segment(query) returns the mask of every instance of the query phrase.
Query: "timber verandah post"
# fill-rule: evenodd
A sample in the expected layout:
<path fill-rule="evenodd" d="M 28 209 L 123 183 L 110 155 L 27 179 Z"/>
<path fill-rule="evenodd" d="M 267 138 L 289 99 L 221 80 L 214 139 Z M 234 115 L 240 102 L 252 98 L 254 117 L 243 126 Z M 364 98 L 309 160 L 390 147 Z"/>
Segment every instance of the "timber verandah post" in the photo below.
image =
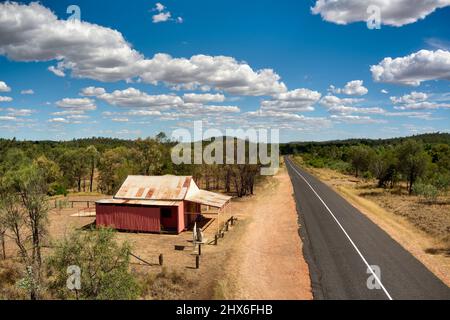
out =
<path fill-rule="evenodd" d="M 227 229 L 229 228 L 226 228 L 225 223 L 223 229 L 221 228 L 220 219 L 221 214 L 224 213 L 227 217 L 227 212 L 231 210 L 229 210 L 230 201 L 228 201 L 223 207 L 219 209 L 217 220 L 217 227 L 218 231 L 217 234 L 222 238 L 223 238 L 222 234 L 223 234 L 225 229 Z M 228 225 L 229 220 L 228 218 L 226 221 Z M 231 218 L 231 214 L 230 212 L 230 216 Z M 225 216 L 225 220 L 226 218 Z M 227 231 L 229 230 L 225 230 Z"/>

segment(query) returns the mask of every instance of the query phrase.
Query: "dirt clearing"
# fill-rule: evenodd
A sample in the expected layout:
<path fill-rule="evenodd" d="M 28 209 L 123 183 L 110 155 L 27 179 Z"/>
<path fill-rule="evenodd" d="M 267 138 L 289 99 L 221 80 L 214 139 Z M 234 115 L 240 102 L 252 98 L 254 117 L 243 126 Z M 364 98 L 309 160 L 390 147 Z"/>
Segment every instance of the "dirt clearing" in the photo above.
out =
<path fill-rule="evenodd" d="M 234 299 L 279 300 L 289 299 L 294 300 L 312 300 L 311 286 L 308 267 L 302 255 L 302 244 L 298 231 L 298 219 L 292 187 L 288 173 L 284 167 L 278 175 L 273 178 L 267 179 L 267 183 L 258 189 L 255 197 L 235 203 L 234 212 L 242 218 L 244 227 L 240 231 L 233 244 L 234 249 L 225 266 L 224 278 L 219 281 L 216 291 L 218 298 Z"/>

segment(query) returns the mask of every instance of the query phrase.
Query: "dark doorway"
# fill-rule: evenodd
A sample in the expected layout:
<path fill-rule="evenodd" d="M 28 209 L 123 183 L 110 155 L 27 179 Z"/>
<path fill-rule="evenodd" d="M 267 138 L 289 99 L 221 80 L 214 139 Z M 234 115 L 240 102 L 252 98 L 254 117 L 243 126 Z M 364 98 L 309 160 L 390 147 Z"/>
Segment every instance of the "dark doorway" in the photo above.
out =
<path fill-rule="evenodd" d="M 176 232 L 178 227 L 178 220 L 177 209 L 179 208 L 168 207 L 164 207 L 160 209 L 161 219 L 162 229 L 163 231 L 172 232 Z"/>

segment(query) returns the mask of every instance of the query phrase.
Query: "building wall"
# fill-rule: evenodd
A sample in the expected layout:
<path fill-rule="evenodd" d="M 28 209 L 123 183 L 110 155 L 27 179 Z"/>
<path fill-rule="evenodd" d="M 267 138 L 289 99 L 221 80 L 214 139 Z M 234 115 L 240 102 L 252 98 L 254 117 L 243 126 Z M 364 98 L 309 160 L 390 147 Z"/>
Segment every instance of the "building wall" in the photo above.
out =
<path fill-rule="evenodd" d="M 184 216 L 185 208 L 185 201 L 183 201 L 178 208 L 178 214 L 177 212 L 178 218 L 178 232 L 179 234 L 183 232 L 186 228 L 185 215 Z"/>
<path fill-rule="evenodd" d="M 96 204 L 96 222 L 97 226 L 101 226 L 110 227 L 119 230 L 146 232 L 161 232 L 160 210 L 159 208 L 134 206 L 127 206 Z"/>

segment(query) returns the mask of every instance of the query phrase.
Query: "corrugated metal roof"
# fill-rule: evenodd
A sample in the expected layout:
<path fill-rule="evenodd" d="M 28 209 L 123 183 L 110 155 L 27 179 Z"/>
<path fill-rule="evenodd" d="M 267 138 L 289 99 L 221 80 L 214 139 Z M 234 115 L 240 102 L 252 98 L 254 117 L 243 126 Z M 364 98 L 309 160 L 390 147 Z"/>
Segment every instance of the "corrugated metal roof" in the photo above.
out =
<path fill-rule="evenodd" d="M 227 196 L 207 191 L 203 190 L 196 190 L 195 192 L 191 193 L 188 194 L 185 200 L 196 203 L 217 208 L 221 208 L 225 206 L 232 198 L 232 197 Z"/>
<path fill-rule="evenodd" d="M 100 200 L 95 203 L 102 204 L 122 205 L 125 204 L 133 205 L 150 206 L 158 206 L 177 207 L 181 205 L 182 201 L 175 201 L 153 200 L 135 200 L 115 199 L 106 199 L 104 200 Z"/>
<path fill-rule="evenodd" d="M 199 189 L 191 177 L 166 175 L 168 176 L 129 176 L 123 184 L 114 199 L 98 201 L 99 204 L 123 204 L 153 206 L 179 206 L 183 200 L 192 202 L 217 208 L 222 208 L 233 198 L 231 197 Z"/>
<path fill-rule="evenodd" d="M 116 194 L 115 199 L 154 200 L 184 200 L 192 181 L 192 177 L 185 177 L 168 175 L 166 176 L 129 176 Z"/>

